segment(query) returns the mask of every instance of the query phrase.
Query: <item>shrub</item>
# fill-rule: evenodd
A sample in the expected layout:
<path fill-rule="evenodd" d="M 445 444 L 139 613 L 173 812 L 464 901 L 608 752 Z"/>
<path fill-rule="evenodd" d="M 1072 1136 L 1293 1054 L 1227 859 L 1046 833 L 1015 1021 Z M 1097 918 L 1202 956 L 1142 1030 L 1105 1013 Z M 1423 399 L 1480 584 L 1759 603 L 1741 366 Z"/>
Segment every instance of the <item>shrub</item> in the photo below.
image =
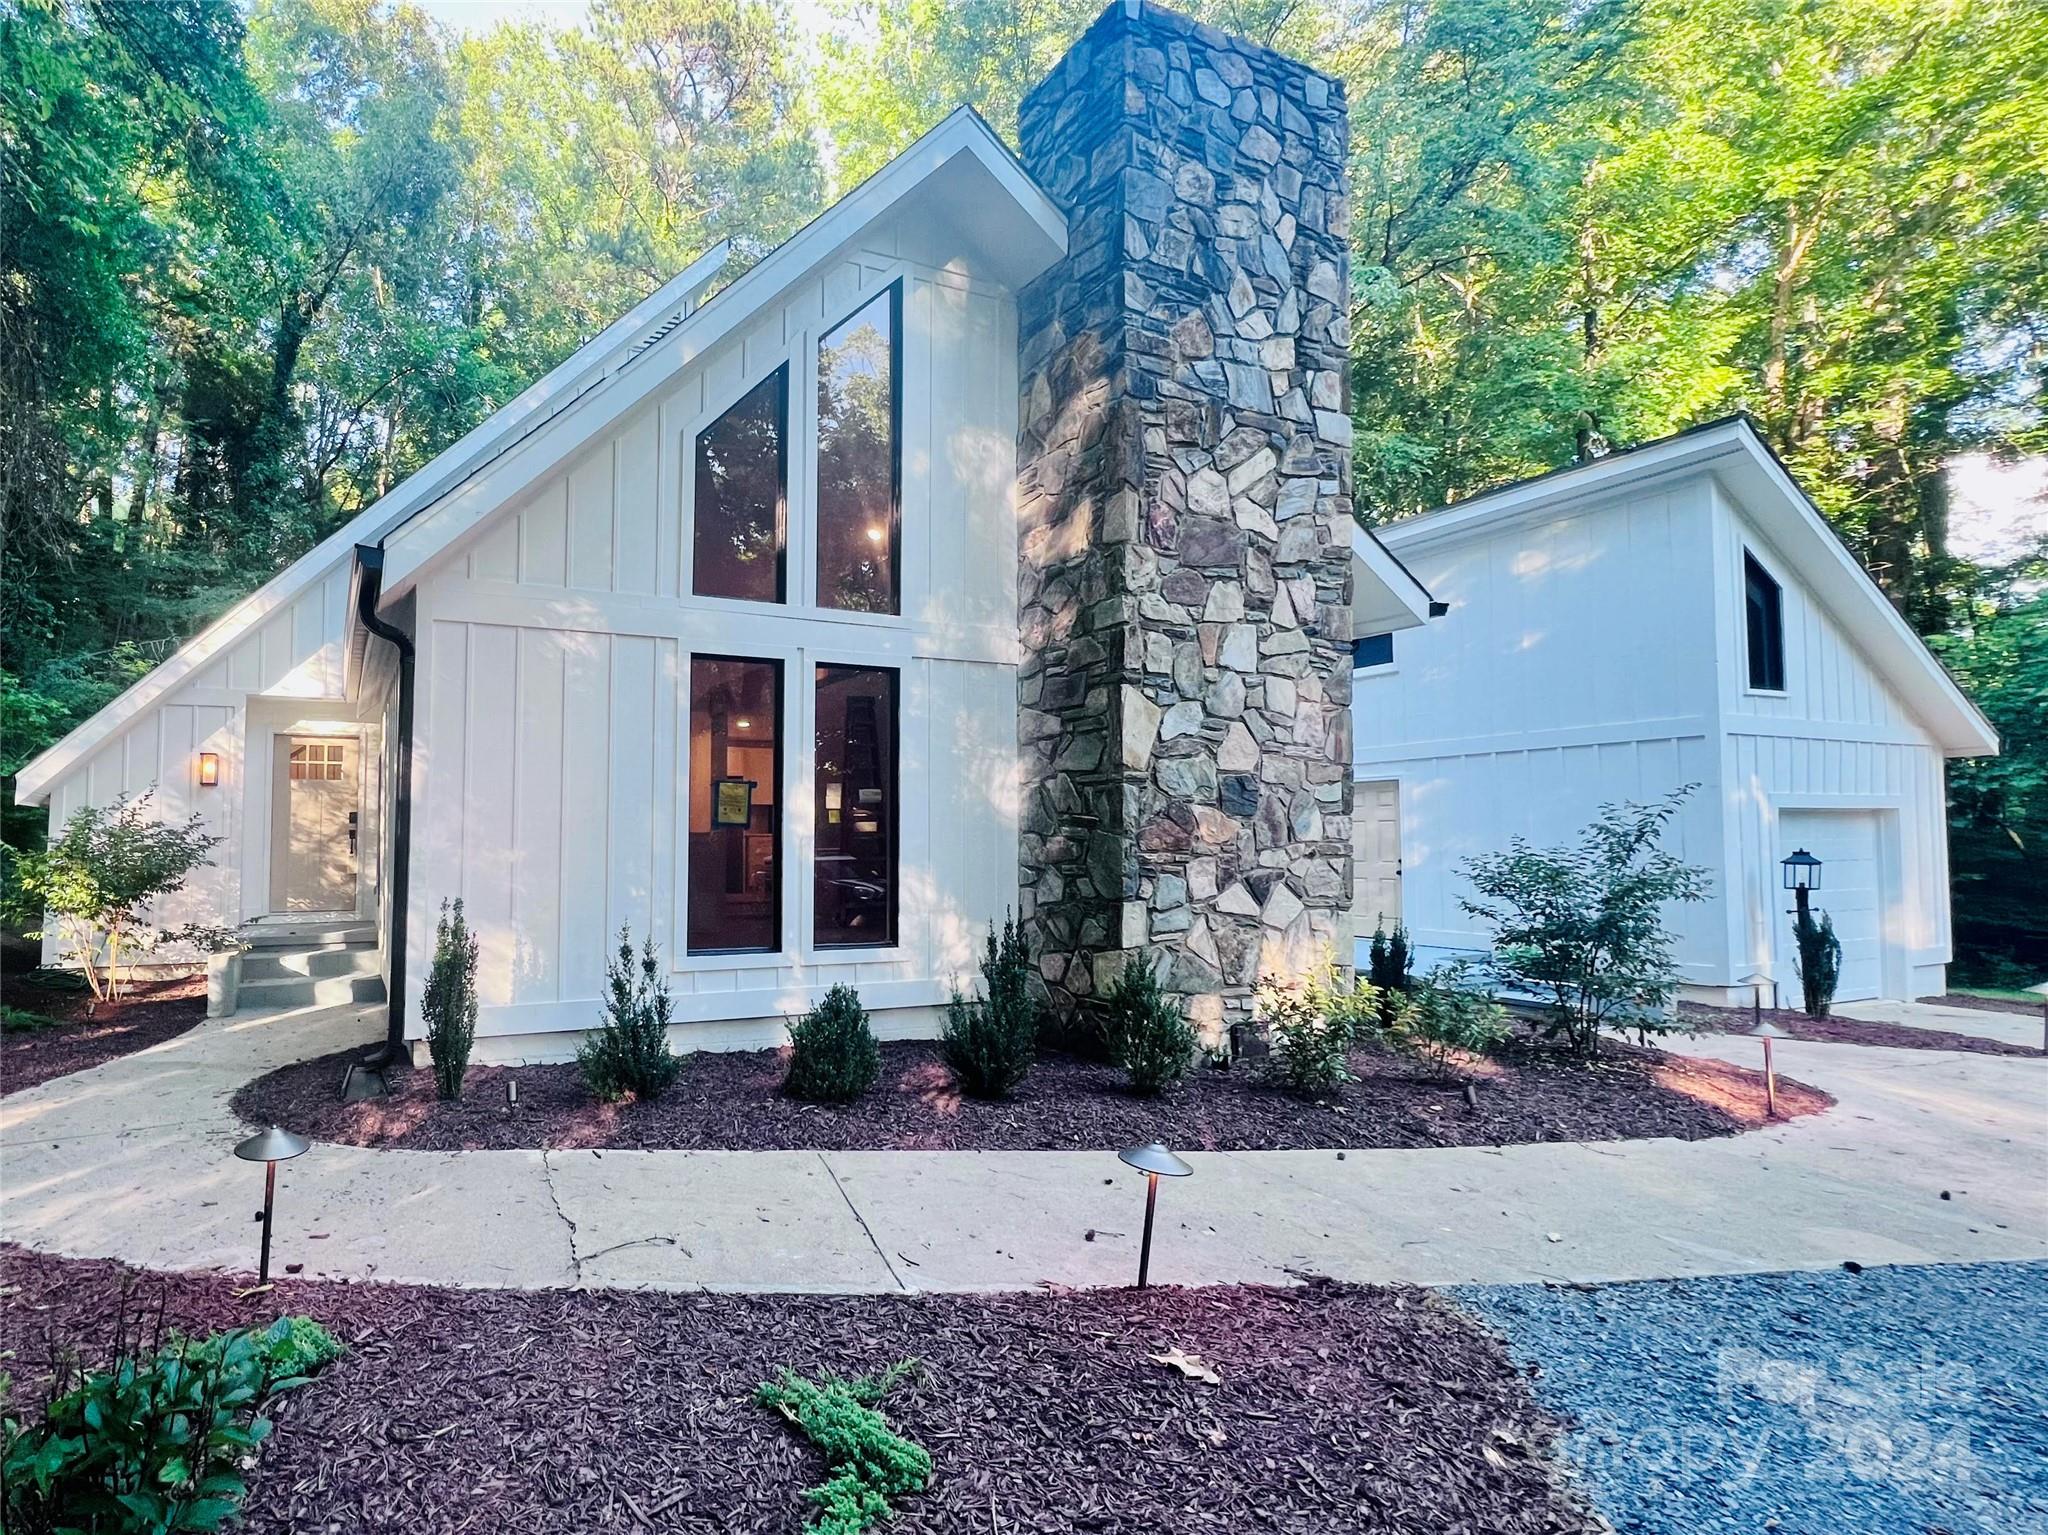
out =
<path fill-rule="evenodd" d="M 421 1006 L 439 1099 L 447 1101 L 459 1100 L 473 1044 L 478 1007 L 475 984 L 478 955 L 477 939 L 466 927 L 461 899 L 443 902 L 437 929 L 435 951 Z"/>
<path fill-rule="evenodd" d="M 991 922 L 981 966 L 985 995 L 969 1001 L 955 988 L 946 1010 L 941 1039 L 942 1054 L 963 1090 L 974 1097 L 1004 1098 L 1023 1080 L 1035 1058 L 1037 1023 L 1028 988 L 1028 961 L 1020 927 L 1008 916 L 1000 935 Z"/>
<path fill-rule="evenodd" d="M 1666 903 L 1704 900 L 1711 886 L 1707 871 L 1685 863 L 1660 845 L 1665 829 L 1695 785 L 1687 785 L 1653 804 L 1606 804 L 1574 846 L 1537 849 L 1516 837 L 1507 852 L 1470 858 L 1462 866 L 1478 897 L 1460 902 L 1464 910 L 1494 929 L 1492 968 L 1503 988 L 1547 996 L 1550 1012 L 1546 1033 L 1587 1059 L 1596 1055 L 1602 1027 L 1622 1023 L 1643 1035 L 1672 1028 L 1667 1012 L 1680 984 L 1672 936 L 1662 924 Z"/>
<path fill-rule="evenodd" d="M 641 1101 L 656 1099 L 678 1076 L 683 1061 L 670 1051 L 667 1032 L 671 1022 L 671 998 L 660 978 L 659 952 L 651 937 L 645 940 L 636 963 L 628 927 L 621 927 L 617 952 L 608 967 L 606 1012 L 602 1024 L 579 1045 L 578 1064 L 587 1087 L 602 1101 L 616 1101 L 630 1094 Z"/>
<path fill-rule="evenodd" d="M 181 824 L 166 823 L 148 814 L 153 790 L 130 799 L 125 793 L 107 807 L 81 807 L 68 818 L 61 833 L 43 851 L 9 851 L 7 907 L 12 918 L 40 925 L 25 936 L 42 938 L 41 922 L 53 925 L 64 959 L 79 964 L 91 989 L 94 1007 L 122 990 L 126 966 L 167 936 L 144 925 L 149 904 L 179 890 L 192 870 L 210 863 L 209 852 L 223 838 L 206 832 L 197 813 Z"/>
<path fill-rule="evenodd" d="M 1413 984 L 1413 957 L 1408 931 L 1398 921 L 1390 934 L 1383 923 L 1377 924 L 1369 949 L 1368 980 L 1379 995 L 1381 1025 L 1386 1026 L 1392 1023 L 1400 994 L 1407 992 Z"/>
<path fill-rule="evenodd" d="M 1133 955 L 1112 982 L 1103 999 L 1103 1030 L 1112 1061 L 1127 1073 L 1134 1091 L 1150 1095 L 1184 1078 L 1191 1068 L 1200 1041 L 1179 1005 L 1165 994 L 1153 969 Z"/>
<path fill-rule="evenodd" d="M 1453 965 L 1414 985 L 1398 1003 L 1392 1037 L 1399 1046 L 1427 1062 L 1438 1078 L 1451 1078 L 1453 1059 L 1462 1054 L 1484 1054 L 1499 1047 L 1511 1034 L 1504 1009 L 1490 998 L 1466 985 L 1466 967 Z"/>
<path fill-rule="evenodd" d="M 1344 1036 L 1349 1044 L 1364 1043 L 1384 1028 L 1386 1020 L 1385 996 L 1372 983 L 1353 974 L 1347 978 L 1339 968 L 1333 951 L 1326 950 L 1322 960 L 1302 983 L 1303 1000 Z"/>
<path fill-rule="evenodd" d="M 790 1096 L 807 1102 L 848 1103 L 870 1090 L 879 1076 L 880 1054 L 867 1013 L 853 987 L 835 983 L 820 1003 L 790 1025 L 792 1052 L 783 1091 Z"/>
<path fill-rule="evenodd" d="M 929 1482 L 933 1463 L 927 1450 L 892 1431 L 876 1406 L 889 1389 L 916 1365 L 908 1359 L 874 1376 L 845 1381 L 828 1376 L 814 1383 L 785 1368 L 775 1380 L 757 1387 L 755 1402 L 775 1410 L 807 1436 L 824 1455 L 829 1473 L 827 1481 L 804 1495 L 822 1510 L 811 1535 L 856 1535 L 891 1517 L 893 1500 L 922 1490 Z"/>
<path fill-rule="evenodd" d="M 241 1466 L 269 1430 L 257 1410 L 266 1397 L 294 1388 L 341 1351 L 329 1333 L 307 1318 L 287 1317 L 262 1330 L 242 1329 L 195 1341 L 177 1340 L 148 1358 L 117 1357 L 106 1370 L 86 1372 L 54 1396 L 38 1421 L 0 1420 L 0 1485 L 4 1485 L 5 1528 L 23 1535 L 77 1530 L 106 1535 L 161 1535 L 161 1531 L 215 1531 L 234 1515 L 246 1488 Z"/>
<path fill-rule="evenodd" d="M 1839 979 L 1842 950 L 1828 913 L 1822 912 L 1817 923 L 1808 911 L 1801 909 L 1795 919 L 1795 936 L 1805 1012 L 1812 1018 L 1827 1018 Z"/>
<path fill-rule="evenodd" d="M 1352 1080 L 1348 1068 L 1348 1053 L 1354 1041 L 1353 1028 L 1344 1018 L 1333 1018 L 1314 981 L 1293 987 L 1271 980 L 1259 983 L 1256 1007 L 1272 1047 L 1264 1068 L 1294 1092 L 1310 1097 Z"/>

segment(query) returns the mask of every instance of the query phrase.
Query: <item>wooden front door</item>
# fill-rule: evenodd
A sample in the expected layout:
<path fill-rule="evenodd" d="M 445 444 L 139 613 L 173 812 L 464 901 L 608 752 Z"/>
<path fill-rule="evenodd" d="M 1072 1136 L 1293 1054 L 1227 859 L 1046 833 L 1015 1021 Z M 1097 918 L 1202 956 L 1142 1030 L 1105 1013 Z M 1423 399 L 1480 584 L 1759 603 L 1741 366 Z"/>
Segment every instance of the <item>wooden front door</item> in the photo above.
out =
<path fill-rule="evenodd" d="M 280 869 L 273 883 L 279 908 L 294 912 L 352 912 L 356 906 L 359 831 L 359 742 L 349 737 L 295 737 L 290 740 L 285 772 L 285 833 L 278 851 Z"/>

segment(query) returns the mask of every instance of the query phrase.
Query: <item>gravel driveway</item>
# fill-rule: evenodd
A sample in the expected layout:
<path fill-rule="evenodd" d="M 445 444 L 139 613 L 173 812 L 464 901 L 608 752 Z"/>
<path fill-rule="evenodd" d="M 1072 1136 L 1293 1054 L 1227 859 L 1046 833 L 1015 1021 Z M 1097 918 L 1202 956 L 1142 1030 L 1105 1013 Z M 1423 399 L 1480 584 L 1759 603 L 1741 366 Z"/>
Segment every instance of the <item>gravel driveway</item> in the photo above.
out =
<path fill-rule="evenodd" d="M 1734 1276 L 1592 1287 L 1500 1286 L 1459 1288 L 1457 1299 L 1505 1337 L 1517 1363 L 1534 1367 L 1537 1399 L 1573 1424 L 1563 1446 L 1593 1500 L 1623 1535 L 1760 1535 L 1987 1535 L 2048 1529 L 2048 1263 L 1984 1264 Z"/>

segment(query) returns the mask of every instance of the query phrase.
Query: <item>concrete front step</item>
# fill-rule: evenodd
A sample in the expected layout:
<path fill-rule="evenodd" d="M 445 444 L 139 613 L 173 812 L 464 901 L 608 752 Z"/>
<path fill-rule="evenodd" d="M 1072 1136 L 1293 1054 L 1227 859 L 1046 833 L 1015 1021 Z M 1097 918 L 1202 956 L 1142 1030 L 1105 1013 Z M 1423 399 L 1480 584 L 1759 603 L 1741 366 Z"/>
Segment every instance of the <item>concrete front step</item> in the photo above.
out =
<path fill-rule="evenodd" d="M 291 976 L 251 981 L 245 978 L 240 989 L 237 1012 L 245 1012 L 376 1003 L 386 1001 L 385 985 L 381 974 L 365 974 L 323 977 Z"/>
<path fill-rule="evenodd" d="M 310 917 L 306 918 L 268 918 L 244 924 L 238 933 L 241 940 L 255 950 L 278 948 L 289 949 L 375 943 L 377 934 L 373 923 L 354 917 Z"/>
<path fill-rule="evenodd" d="M 257 948 L 244 955 L 242 974 L 244 986 L 259 982 L 308 978 L 319 979 L 347 976 L 376 975 L 379 970 L 379 950 L 371 943 L 349 943 L 291 949 L 277 948 Z"/>

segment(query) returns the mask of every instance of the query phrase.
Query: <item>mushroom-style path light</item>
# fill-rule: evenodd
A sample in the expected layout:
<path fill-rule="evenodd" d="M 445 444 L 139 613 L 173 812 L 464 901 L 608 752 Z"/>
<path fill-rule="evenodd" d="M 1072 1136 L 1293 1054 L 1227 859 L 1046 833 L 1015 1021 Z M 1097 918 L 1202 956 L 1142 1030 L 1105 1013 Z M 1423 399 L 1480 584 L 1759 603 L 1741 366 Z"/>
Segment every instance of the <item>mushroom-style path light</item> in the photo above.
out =
<path fill-rule="evenodd" d="M 241 1160 L 266 1163 L 264 1206 L 261 1213 L 262 1226 L 258 1284 L 267 1284 L 270 1253 L 276 1170 L 279 1161 L 295 1158 L 309 1149 L 309 1142 L 304 1138 L 279 1127 L 273 1126 L 235 1145 L 234 1155 Z"/>
<path fill-rule="evenodd" d="M 1760 1022 L 1751 1032 L 1762 1040 L 1767 1099 L 1767 1117 L 1774 1119 L 1779 1117 L 1775 1086 L 1773 1058 L 1773 1040 L 1790 1036 L 1769 1022 Z"/>
<path fill-rule="evenodd" d="M 1143 1289 L 1148 1286 L 1150 1252 L 1159 1177 L 1187 1177 L 1194 1169 L 1160 1143 L 1154 1142 L 1125 1149 L 1118 1153 L 1119 1161 L 1147 1174 L 1148 1188 L 1137 1288 Z"/>
<path fill-rule="evenodd" d="M 1762 1025 L 1762 1010 L 1764 987 L 1775 987 L 1775 982 L 1771 976 L 1759 970 L 1742 978 L 1737 984 L 1752 988 L 1753 996 L 1752 1023 L 1752 1033 L 1758 1032 Z"/>

